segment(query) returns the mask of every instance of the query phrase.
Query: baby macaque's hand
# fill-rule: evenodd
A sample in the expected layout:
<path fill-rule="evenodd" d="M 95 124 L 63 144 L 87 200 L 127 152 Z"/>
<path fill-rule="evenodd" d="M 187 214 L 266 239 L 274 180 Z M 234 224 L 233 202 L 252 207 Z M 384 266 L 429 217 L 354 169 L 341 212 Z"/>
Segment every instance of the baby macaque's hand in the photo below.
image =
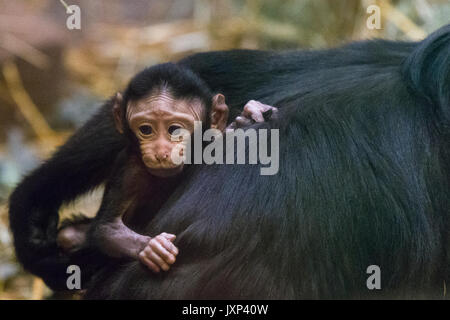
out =
<path fill-rule="evenodd" d="M 254 100 L 250 100 L 244 107 L 243 111 L 240 116 L 236 117 L 235 121 L 232 122 L 225 130 L 232 130 L 250 125 L 256 122 L 263 122 L 269 119 L 278 112 L 278 108 L 270 106 Z"/>
<path fill-rule="evenodd" d="M 178 249 L 172 242 L 175 240 L 176 236 L 172 234 L 165 233 L 161 233 L 161 234 L 151 239 L 144 249 L 139 253 L 139 260 L 157 274 L 161 270 L 168 271 L 170 267 L 175 261 L 178 253 Z"/>

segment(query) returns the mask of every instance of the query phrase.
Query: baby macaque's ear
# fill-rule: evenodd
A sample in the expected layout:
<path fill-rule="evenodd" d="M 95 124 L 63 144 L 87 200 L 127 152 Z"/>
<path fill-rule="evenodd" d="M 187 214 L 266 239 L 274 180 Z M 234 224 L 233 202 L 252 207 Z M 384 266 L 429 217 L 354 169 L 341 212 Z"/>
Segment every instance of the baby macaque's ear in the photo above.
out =
<path fill-rule="evenodd" d="M 229 111 L 228 107 L 225 102 L 225 96 L 221 94 L 216 94 L 213 98 L 212 104 L 211 117 L 211 128 L 213 128 L 217 129 L 221 131 L 224 131 L 227 125 Z"/>
<path fill-rule="evenodd" d="M 115 126 L 118 132 L 122 134 L 124 133 L 123 118 L 122 107 L 121 107 L 123 99 L 123 98 L 120 92 L 119 91 L 116 95 L 113 108 L 113 113 L 115 124 Z"/>

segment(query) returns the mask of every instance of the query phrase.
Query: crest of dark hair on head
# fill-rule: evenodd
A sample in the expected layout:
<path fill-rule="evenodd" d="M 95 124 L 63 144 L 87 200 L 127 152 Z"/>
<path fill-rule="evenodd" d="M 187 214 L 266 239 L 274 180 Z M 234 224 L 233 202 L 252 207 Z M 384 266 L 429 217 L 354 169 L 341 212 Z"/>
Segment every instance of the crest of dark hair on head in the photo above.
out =
<path fill-rule="evenodd" d="M 151 93 L 157 90 L 168 90 L 174 99 L 199 99 L 205 108 L 209 108 L 212 100 L 212 93 L 204 81 L 190 70 L 174 63 L 164 63 L 147 68 L 135 75 L 129 84 L 124 94 L 124 99 L 125 105 L 122 107 L 126 108 L 126 103 L 139 100 L 147 96 Z"/>

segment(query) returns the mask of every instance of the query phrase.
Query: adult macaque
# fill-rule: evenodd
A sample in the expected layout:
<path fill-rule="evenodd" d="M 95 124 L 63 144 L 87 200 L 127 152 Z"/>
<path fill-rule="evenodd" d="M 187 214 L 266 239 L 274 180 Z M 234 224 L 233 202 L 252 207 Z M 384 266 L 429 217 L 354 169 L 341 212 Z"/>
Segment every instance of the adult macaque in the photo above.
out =
<path fill-rule="evenodd" d="M 175 146 L 184 142 L 176 136 L 178 129 L 184 129 L 193 134 L 195 121 L 200 121 L 209 127 L 224 131 L 228 120 L 228 107 L 222 94 L 213 95 L 210 90 L 202 80 L 190 71 L 175 64 L 169 63 L 148 68 L 136 75 L 131 81 L 123 97 L 119 92 L 116 96 L 113 111 L 116 128 L 128 140 L 128 146 L 118 157 L 112 176 L 107 183 L 103 200 L 99 212 L 92 222 L 85 220 L 78 224 L 67 225 L 61 229 L 58 235 L 58 244 L 68 251 L 87 245 L 97 247 L 108 256 L 120 258 L 127 257 L 138 259 L 154 272 L 167 271 L 176 259 L 179 250 L 173 243 L 176 235 L 165 233 L 152 237 L 139 234 L 139 227 L 146 224 L 165 202 L 182 179 L 183 163 L 175 165 L 171 156 Z M 243 113 L 227 128 L 231 130 L 256 122 L 264 122 L 264 117 L 277 109 L 252 100 L 245 105 Z M 142 211 L 149 213 L 144 217 L 133 214 Z"/>

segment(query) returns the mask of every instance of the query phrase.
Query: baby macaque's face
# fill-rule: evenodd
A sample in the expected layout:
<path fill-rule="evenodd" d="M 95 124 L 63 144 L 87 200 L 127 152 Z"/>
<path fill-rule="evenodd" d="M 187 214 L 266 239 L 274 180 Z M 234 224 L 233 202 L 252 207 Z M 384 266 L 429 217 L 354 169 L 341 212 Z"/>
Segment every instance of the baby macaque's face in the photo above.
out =
<path fill-rule="evenodd" d="M 171 176 L 181 172 L 184 164 L 178 165 L 174 164 L 171 157 L 173 148 L 178 144 L 184 141 L 178 129 L 183 129 L 192 134 L 194 130 L 194 122 L 204 120 L 205 108 L 199 99 L 187 100 L 175 100 L 169 93 L 163 92 L 156 95 L 152 95 L 139 101 L 130 103 L 127 108 L 126 118 L 130 128 L 137 138 L 141 152 L 143 162 L 152 174 L 163 177 L 167 176 Z"/>
<path fill-rule="evenodd" d="M 136 137 L 138 142 L 143 162 L 151 174 L 161 177 L 167 177 L 175 175 L 181 172 L 183 168 L 183 164 L 175 164 L 172 158 L 172 153 L 175 147 L 184 141 L 182 132 L 194 133 L 194 121 L 204 121 L 206 118 L 206 109 L 200 99 L 176 99 L 167 91 L 163 90 L 152 94 L 145 98 L 135 101 L 130 101 L 127 105 L 125 117 L 129 127 Z M 228 116 L 228 108 L 225 104 L 223 95 L 216 95 L 213 99 L 213 104 L 211 114 L 211 126 L 217 128 L 225 128 Z M 121 123 L 120 107 L 115 106 L 114 111 L 117 127 L 119 132 L 123 132 L 123 127 Z M 176 152 L 182 153 L 183 148 L 176 148 Z M 180 154 L 177 156 L 181 157 L 184 155 Z"/>

